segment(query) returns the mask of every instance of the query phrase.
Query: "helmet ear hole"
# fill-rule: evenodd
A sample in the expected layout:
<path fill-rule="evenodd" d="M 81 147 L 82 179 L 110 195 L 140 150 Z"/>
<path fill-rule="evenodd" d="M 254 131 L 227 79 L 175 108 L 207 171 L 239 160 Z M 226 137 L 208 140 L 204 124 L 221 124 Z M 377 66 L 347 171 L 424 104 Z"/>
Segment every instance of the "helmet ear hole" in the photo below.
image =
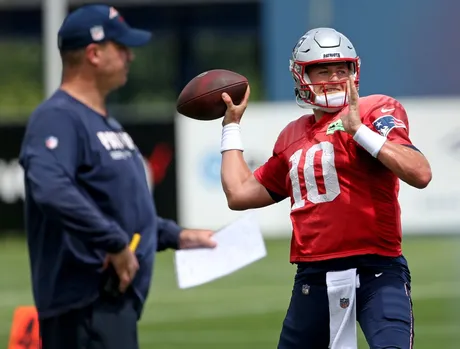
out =
<path fill-rule="evenodd" d="M 348 65 L 349 72 L 350 71 L 354 74 L 356 74 L 356 71 L 355 66 L 352 62 L 348 62 L 347 66 Z"/>
<path fill-rule="evenodd" d="M 353 62 L 348 62 L 348 68 L 350 72 L 351 70 L 352 74 L 356 75 L 358 70 L 357 64 Z"/>

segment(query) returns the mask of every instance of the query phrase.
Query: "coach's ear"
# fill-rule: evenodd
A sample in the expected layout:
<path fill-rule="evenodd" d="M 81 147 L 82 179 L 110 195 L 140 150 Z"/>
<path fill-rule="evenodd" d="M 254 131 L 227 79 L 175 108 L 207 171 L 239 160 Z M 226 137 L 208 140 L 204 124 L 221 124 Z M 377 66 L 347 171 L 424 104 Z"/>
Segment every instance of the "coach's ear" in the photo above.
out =
<path fill-rule="evenodd" d="M 106 44 L 102 44 L 92 43 L 86 47 L 85 52 L 87 58 L 90 63 L 95 66 L 99 66 L 103 61 L 104 48 L 108 46 Z"/>

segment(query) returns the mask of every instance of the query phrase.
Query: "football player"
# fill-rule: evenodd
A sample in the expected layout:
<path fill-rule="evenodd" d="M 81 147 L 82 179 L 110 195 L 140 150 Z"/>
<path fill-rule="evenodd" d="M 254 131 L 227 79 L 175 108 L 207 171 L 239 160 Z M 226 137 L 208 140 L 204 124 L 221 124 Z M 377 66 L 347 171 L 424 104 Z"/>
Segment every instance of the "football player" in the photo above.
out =
<path fill-rule="evenodd" d="M 404 108 L 396 99 L 383 95 L 359 96 L 360 60 L 352 43 L 342 34 L 331 28 L 316 28 L 303 35 L 293 49 L 290 68 L 295 84 L 295 95 L 298 106 L 313 110 L 288 124 L 281 132 L 274 146 L 273 153 L 266 163 L 252 173 L 245 162 L 240 132 L 240 121 L 247 105 L 250 92 L 249 86 L 241 105 L 234 105 L 229 95 L 224 93 L 222 97 L 228 108 L 223 123 L 221 148 L 222 158 L 221 177 L 229 207 L 234 210 L 243 210 L 268 206 L 289 197 L 291 204 L 292 233 L 290 262 L 298 265 L 289 307 L 283 323 L 278 349 L 290 349 L 357 348 L 356 327 L 358 321 L 371 348 L 412 348 L 414 337 L 414 319 L 412 310 L 410 270 L 401 248 L 402 239 L 400 209 L 398 201 L 399 180 L 420 189 L 428 185 L 432 176 L 429 162 L 410 140 L 408 118 Z"/>

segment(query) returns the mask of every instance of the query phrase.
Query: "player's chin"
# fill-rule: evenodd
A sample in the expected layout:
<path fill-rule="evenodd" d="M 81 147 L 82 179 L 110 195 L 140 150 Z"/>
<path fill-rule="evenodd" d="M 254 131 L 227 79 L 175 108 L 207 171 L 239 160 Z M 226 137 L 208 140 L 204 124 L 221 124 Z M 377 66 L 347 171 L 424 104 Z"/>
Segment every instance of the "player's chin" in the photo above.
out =
<path fill-rule="evenodd" d="M 319 97 L 326 98 L 334 95 L 339 93 L 343 93 L 345 91 L 341 90 L 330 90 L 332 91 L 327 91 L 325 92 L 321 91 L 321 93 L 317 93 L 318 98 Z"/>
<path fill-rule="evenodd" d="M 330 89 L 326 90 L 326 93 L 329 95 L 340 93 L 342 93 L 345 91 L 342 89 L 334 88 L 336 89 Z"/>

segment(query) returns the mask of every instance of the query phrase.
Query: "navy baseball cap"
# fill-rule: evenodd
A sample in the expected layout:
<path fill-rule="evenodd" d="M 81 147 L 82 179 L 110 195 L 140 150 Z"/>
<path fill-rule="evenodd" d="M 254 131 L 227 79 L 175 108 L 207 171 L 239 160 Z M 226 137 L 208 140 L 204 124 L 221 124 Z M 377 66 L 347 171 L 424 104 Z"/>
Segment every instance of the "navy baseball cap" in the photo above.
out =
<path fill-rule="evenodd" d="M 108 41 L 112 41 L 130 47 L 143 46 L 149 42 L 152 36 L 151 32 L 130 27 L 114 7 L 100 4 L 91 4 L 82 6 L 69 14 L 64 20 L 58 33 L 58 46 L 61 51 L 82 48 L 92 43 L 100 43 Z"/>

